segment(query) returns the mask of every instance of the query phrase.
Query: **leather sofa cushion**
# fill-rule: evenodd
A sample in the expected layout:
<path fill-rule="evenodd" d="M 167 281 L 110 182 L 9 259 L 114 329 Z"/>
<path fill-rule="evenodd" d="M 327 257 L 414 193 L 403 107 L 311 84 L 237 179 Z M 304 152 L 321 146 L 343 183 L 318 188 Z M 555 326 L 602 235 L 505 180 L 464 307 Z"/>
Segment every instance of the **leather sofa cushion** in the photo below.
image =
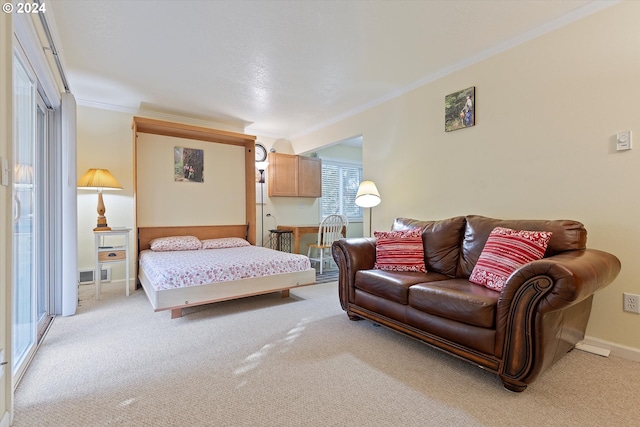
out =
<path fill-rule="evenodd" d="M 443 281 L 415 284 L 409 288 L 409 305 L 414 308 L 431 314 L 472 325 L 487 328 L 495 328 L 496 309 L 500 293 L 484 287 L 473 284 L 463 279 L 452 279 Z"/>
<path fill-rule="evenodd" d="M 456 354 L 462 353 L 464 358 L 468 360 L 473 360 L 476 355 L 468 352 L 468 349 L 474 349 L 488 355 L 496 356 L 496 337 L 497 333 L 495 329 L 484 328 L 467 324 L 427 313 L 423 311 L 417 310 L 410 306 L 406 306 L 405 316 L 406 318 L 406 324 L 437 337 L 438 347 L 444 348 L 449 350 Z"/>
<path fill-rule="evenodd" d="M 408 291 L 409 287 L 418 283 L 449 279 L 445 276 L 437 273 L 407 272 L 389 271 L 373 269 L 369 270 L 361 270 L 356 272 L 354 285 L 356 288 L 366 292 L 401 304 L 408 304 Z"/>
<path fill-rule="evenodd" d="M 545 258 L 569 250 L 578 250 L 586 248 L 587 232 L 582 223 L 571 220 L 503 220 L 474 215 L 466 216 L 466 225 L 459 258 L 459 263 L 455 277 L 468 279 L 479 258 L 491 231 L 498 226 L 517 230 L 548 231 L 553 232 L 546 251 Z"/>
<path fill-rule="evenodd" d="M 460 244 L 464 235 L 465 225 L 465 217 L 461 216 L 437 221 L 423 221 L 406 218 L 396 218 L 392 226 L 392 230 L 396 231 L 409 229 L 418 227 L 423 228 L 422 239 L 425 252 L 425 265 L 428 272 L 433 272 L 443 274 L 452 278 L 455 277 L 460 251 Z"/>

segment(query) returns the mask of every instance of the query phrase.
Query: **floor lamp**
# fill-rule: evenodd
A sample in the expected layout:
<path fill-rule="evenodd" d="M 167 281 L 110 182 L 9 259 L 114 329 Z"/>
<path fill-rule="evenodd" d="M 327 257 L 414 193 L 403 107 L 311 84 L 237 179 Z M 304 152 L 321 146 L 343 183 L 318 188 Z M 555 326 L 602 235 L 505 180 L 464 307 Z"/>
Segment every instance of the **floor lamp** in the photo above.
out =
<path fill-rule="evenodd" d="M 268 161 L 264 161 L 260 162 L 256 162 L 256 167 L 260 174 L 260 178 L 258 182 L 260 183 L 261 205 L 261 246 L 265 247 L 264 246 L 264 191 L 263 186 L 264 188 L 265 178 L 264 173 L 268 165 Z"/>
<path fill-rule="evenodd" d="M 374 182 L 369 180 L 367 181 L 362 181 L 359 185 L 355 200 L 356 205 L 365 208 L 369 208 L 369 237 L 372 237 L 372 207 L 376 206 L 381 203 L 381 198 L 377 188 Z"/>

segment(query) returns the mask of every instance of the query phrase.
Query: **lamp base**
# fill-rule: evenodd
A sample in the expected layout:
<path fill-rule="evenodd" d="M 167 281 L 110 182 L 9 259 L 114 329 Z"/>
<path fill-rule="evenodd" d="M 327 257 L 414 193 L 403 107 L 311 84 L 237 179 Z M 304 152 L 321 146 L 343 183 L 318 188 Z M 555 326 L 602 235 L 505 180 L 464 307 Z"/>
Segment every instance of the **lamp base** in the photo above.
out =
<path fill-rule="evenodd" d="M 97 226 L 92 230 L 97 231 L 109 231 L 112 229 L 107 225 L 107 221 L 105 216 L 99 216 L 97 220 Z"/>

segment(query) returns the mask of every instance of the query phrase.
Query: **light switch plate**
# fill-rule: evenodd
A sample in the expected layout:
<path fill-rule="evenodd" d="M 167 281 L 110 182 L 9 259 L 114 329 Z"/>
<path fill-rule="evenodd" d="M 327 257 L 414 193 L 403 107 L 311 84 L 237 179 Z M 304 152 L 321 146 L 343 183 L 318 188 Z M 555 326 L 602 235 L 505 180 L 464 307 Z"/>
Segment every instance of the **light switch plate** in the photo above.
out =
<path fill-rule="evenodd" d="M 617 133 L 617 140 L 616 138 L 617 146 L 616 145 L 617 151 L 629 150 L 632 149 L 632 136 L 631 131 L 623 131 Z"/>
<path fill-rule="evenodd" d="M 4 186 L 8 186 L 9 177 L 9 173 L 8 160 L 4 157 L 0 157 L 1 171 L 1 177 L 0 184 Z"/>

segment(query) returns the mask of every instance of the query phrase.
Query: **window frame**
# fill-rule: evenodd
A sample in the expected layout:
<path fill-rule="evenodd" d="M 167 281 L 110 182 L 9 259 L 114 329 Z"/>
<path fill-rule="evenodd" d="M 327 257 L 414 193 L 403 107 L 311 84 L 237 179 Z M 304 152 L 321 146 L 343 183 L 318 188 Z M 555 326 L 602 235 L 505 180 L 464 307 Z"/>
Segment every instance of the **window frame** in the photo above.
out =
<path fill-rule="evenodd" d="M 362 162 L 331 158 L 322 158 L 322 175 L 323 197 L 320 198 L 318 204 L 319 216 L 321 220 L 331 213 L 323 213 L 324 184 L 325 183 L 324 176 L 324 166 L 334 166 L 339 168 L 338 178 L 340 182 L 338 202 L 338 214 L 342 215 L 344 214 L 343 203 L 344 198 L 343 195 L 345 190 L 341 172 L 343 168 L 359 169 L 358 170 L 360 181 L 363 179 L 363 169 Z M 363 222 L 364 209 L 362 207 L 358 207 L 358 216 L 346 216 L 350 222 Z M 355 191 L 357 192 L 357 187 Z"/>

